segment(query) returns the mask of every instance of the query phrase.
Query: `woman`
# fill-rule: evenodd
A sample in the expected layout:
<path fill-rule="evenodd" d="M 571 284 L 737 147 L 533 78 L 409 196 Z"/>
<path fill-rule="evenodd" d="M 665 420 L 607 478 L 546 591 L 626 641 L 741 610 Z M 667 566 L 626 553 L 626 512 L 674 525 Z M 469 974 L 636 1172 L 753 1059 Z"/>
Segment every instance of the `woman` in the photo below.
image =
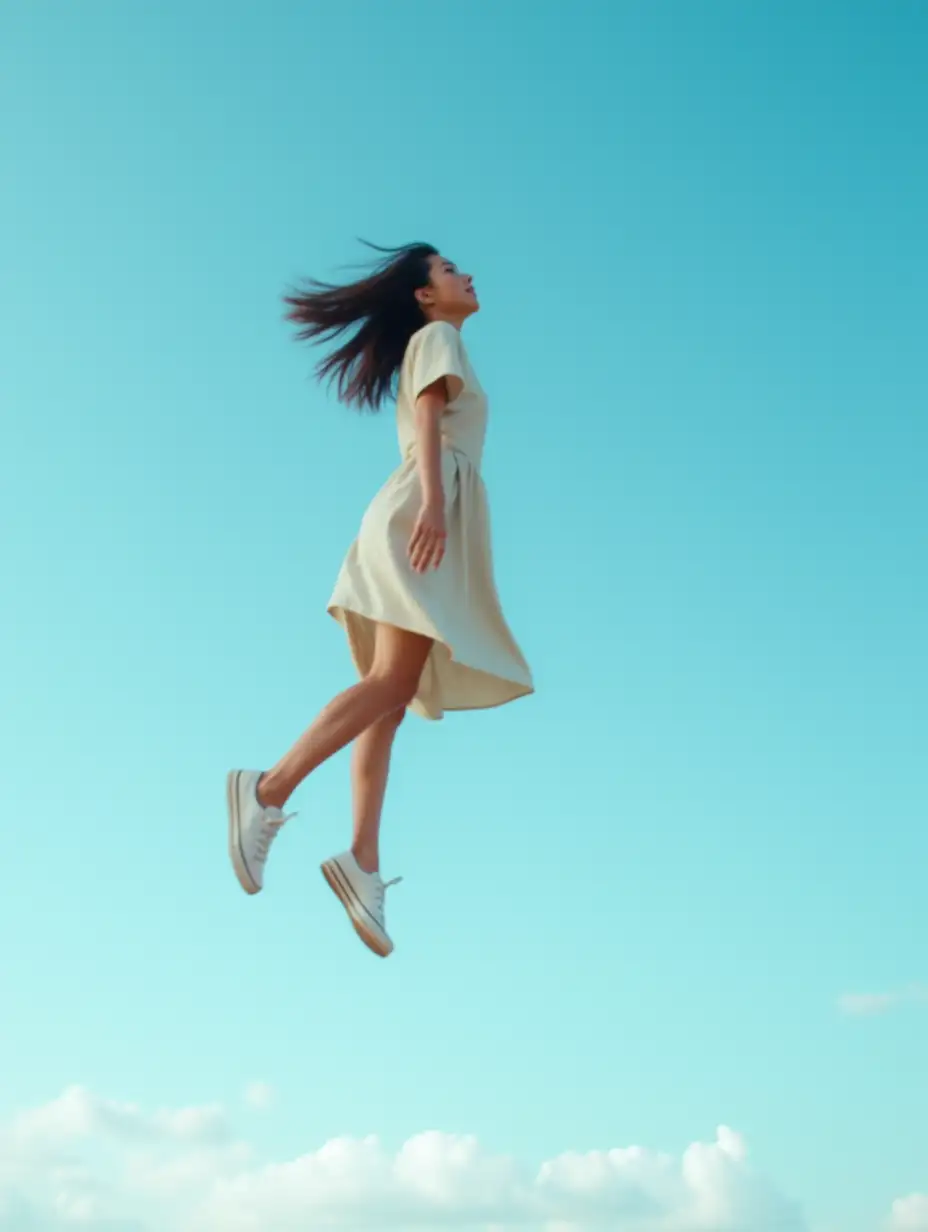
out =
<path fill-rule="evenodd" d="M 367 278 L 343 287 L 311 281 L 304 291 L 285 298 L 301 339 L 330 341 L 350 330 L 355 331 L 318 365 L 317 375 L 335 378 L 341 401 L 375 411 L 395 389 L 401 463 L 369 506 L 340 573 L 328 609 L 344 629 L 361 681 L 333 699 L 272 770 L 230 772 L 227 784 L 230 856 L 239 881 L 248 894 L 261 891 L 269 847 L 288 817 L 283 810 L 297 786 L 329 757 L 352 741 L 353 841 L 350 850 L 323 863 L 322 872 L 345 908 L 358 935 L 373 952 L 385 958 L 394 949 L 384 924 L 384 884 L 379 873 L 379 830 L 393 740 L 407 709 L 435 721 L 446 711 L 494 707 L 533 692 L 532 676 L 500 610 L 493 578 L 487 501 L 480 473 L 488 404 L 461 342 L 460 328 L 479 308 L 472 279 L 430 246 L 419 244 L 392 250 Z"/>

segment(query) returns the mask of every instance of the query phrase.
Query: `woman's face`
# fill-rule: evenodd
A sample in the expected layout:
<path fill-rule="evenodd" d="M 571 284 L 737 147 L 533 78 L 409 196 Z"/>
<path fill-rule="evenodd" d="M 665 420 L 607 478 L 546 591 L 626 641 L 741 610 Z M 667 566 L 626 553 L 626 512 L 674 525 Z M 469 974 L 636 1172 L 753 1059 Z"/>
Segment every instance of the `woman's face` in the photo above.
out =
<path fill-rule="evenodd" d="M 463 320 L 480 310 L 471 275 L 460 272 L 455 264 L 440 255 L 430 257 L 430 285 L 416 293 L 427 316 L 434 319 Z"/>

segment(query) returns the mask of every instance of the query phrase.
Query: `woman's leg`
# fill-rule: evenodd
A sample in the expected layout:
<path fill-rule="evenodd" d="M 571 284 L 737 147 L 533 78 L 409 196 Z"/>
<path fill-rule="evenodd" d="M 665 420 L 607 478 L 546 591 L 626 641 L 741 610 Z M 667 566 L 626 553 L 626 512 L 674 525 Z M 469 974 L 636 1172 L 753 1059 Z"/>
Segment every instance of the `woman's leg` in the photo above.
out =
<path fill-rule="evenodd" d="M 364 679 L 339 695 L 325 707 L 307 730 L 277 764 L 262 776 L 258 788 L 260 804 L 281 809 L 300 783 L 315 769 L 335 753 L 385 717 L 405 708 L 415 695 L 432 643 L 430 638 L 385 624 L 376 624 L 374 659 L 370 670 Z"/>
<path fill-rule="evenodd" d="M 351 850 L 361 869 L 370 874 L 379 870 L 379 830 L 393 744 L 397 730 L 405 715 L 404 707 L 386 715 L 370 726 L 356 738 L 353 746 L 351 772 L 354 821 L 354 835 Z"/>

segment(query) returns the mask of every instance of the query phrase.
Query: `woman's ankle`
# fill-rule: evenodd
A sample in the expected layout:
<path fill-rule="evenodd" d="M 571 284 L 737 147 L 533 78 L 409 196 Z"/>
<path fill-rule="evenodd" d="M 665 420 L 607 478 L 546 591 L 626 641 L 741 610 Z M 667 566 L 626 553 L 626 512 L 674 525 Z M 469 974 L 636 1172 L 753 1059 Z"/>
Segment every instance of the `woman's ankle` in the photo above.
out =
<path fill-rule="evenodd" d="M 258 802 L 262 807 L 284 809 L 291 793 L 285 784 L 275 780 L 272 772 L 265 772 L 259 777 L 256 787 L 256 794 Z"/>
<path fill-rule="evenodd" d="M 377 850 L 368 848 L 357 844 L 353 844 L 351 850 L 352 854 L 360 868 L 366 873 L 371 874 L 379 872 L 379 854 Z"/>

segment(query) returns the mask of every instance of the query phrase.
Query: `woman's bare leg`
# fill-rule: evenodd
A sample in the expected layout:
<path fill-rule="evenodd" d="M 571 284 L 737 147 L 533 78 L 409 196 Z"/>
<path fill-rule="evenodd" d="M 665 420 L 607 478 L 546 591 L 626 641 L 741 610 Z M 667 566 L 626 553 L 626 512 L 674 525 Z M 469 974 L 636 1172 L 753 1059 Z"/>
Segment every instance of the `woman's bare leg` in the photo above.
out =
<path fill-rule="evenodd" d="M 382 623 L 376 626 L 374 661 L 366 677 L 331 701 L 294 745 L 274 767 L 263 775 L 258 790 L 260 804 L 282 808 L 303 779 L 331 756 L 386 716 L 405 708 L 417 691 L 420 677 L 432 645 L 432 639 Z"/>
<path fill-rule="evenodd" d="M 399 709 L 378 720 L 357 737 L 353 745 L 351 770 L 354 825 L 354 835 L 351 850 L 360 867 L 367 873 L 379 871 L 379 833 L 392 749 L 396 733 L 405 715 L 405 709 Z"/>

